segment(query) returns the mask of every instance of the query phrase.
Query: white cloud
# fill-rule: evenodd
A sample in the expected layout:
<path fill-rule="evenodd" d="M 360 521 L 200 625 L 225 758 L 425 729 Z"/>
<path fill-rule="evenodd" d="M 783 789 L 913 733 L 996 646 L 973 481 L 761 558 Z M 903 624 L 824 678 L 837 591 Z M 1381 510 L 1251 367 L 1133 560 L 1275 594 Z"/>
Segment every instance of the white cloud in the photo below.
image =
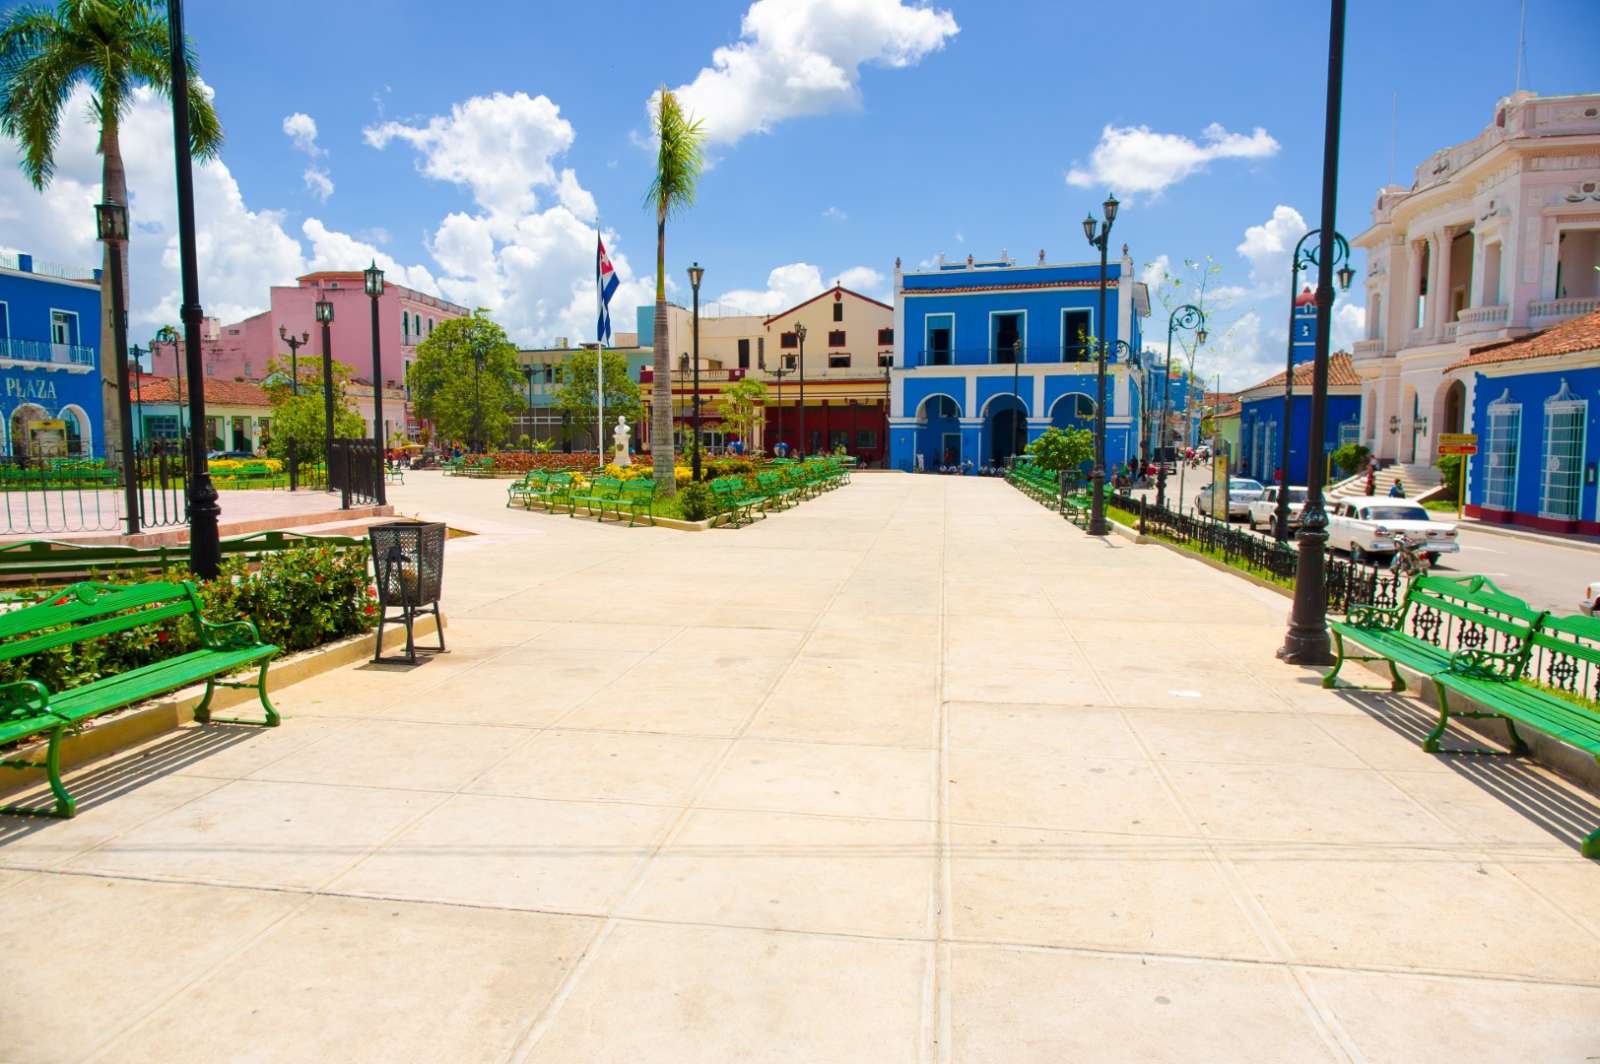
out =
<path fill-rule="evenodd" d="M 1155 259 L 1146 264 L 1141 273 L 1141 280 L 1154 292 L 1161 285 L 1171 269 L 1170 257 L 1166 254 L 1161 254 Z"/>
<path fill-rule="evenodd" d="M 553 101 L 520 93 L 473 97 L 422 123 L 387 122 L 364 130 L 367 142 L 379 150 L 398 140 L 415 148 L 421 174 L 468 188 L 477 209 L 452 211 L 439 222 L 426 243 L 441 272 L 436 284 L 445 297 L 469 307 L 486 306 L 517 343 L 548 343 L 558 335 L 576 339 L 592 337 L 596 321 L 593 269 L 598 211 L 594 196 L 582 186 L 574 170 L 557 166 L 576 135 Z M 618 329 L 629 330 L 637 307 L 654 301 L 654 278 L 634 276 L 616 233 L 607 229 L 604 240 L 622 282 L 610 306 Z"/>
<path fill-rule="evenodd" d="M 1087 188 L 1108 188 L 1120 195 L 1146 194 L 1157 195 L 1170 186 L 1205 168 L 1212 160 L 1232 158 L 1256 159 L 1274 156 L 1281 145 L 1259 126 L 1248 135 L 1230 132 L 1215 122 L 1203 129 L 1199 143 L 1180 134 L 1154 132 L 1147 126 L 1105 127 L 1086 167 L 1075 164 L 1066 175 L 1067 184 Z"/>
<path fill-rule="evenodd" d="M 302 223 L 301 232 L 311 244 L 311 253 L 308 264 L 309 270 L 358 270 L 373 262 L 384 270 L 386 281 L 437 295 L 440 289 L 432 274 L 422 265 L 406 266 L 381 251 L 374 245 L 347 234 L 329 229 L 319 219 L 311 218 Z"/>
<path fill-rule="evenodd" d="M 1333 309 L 1330 351 L 1342 350 L 1350 351 L 1356 341 L 1365 338 L 1366 318 L 1365 307 L 1346 302 L 1337 302 Z"/>
<path fill-rule="evenodd" d="M 730 144 L 749 134 L 769 131 L 777 123 L 792 117 L 823 114 L 860 105 L 860 68 L 867 63 L 896 68 L 914 65 L 960 31 L 950 12 L 888 0 L 755 0 L 743 16 L 739 42 L 715 49 L 711 65 L 700 70 L 692 82 L 675 90 L 689 112 L 704 121 L 709 142 Z"/>
<path fill-rule="evenodd" d="M 420 171 L 430 177 L 470 187 L 474 200 L 493 214 L 513 215 L 534 209 L 537 187 L 559 188 L 563 202 L 587 196 L 572 177 L 557 174 L 552 160 L 570 148 L 575 138 L 573 128 L 560 114 L 560 108 L 546 96 L 531 97 L 519 92 L 472 98 L 453 106 L 449 116 L 434 116 L 421 126 L 389 121 L 363 130 L 367 143 L 381 150 L 397 138 L 418 150 Z M 593 211 L 592 196 L 586 204 Z"/>
<path fill-rule="evenodd" d="M 1308 230 L 1308 225 L 1298 211 L 1291 207 L 1280 204 L 1275 206 L 1271 216 L 1265 223 L 1248 227 L 1236 251 L 1249 262 L 1251 280 L 1264 292 L 1283 293 L 1283 282 L 1295 244 Z"/>
<path fill-rule="evenodd" d="M 328 172 L 324 169 L 314 165 L 304 170 L 303 179 L 309 192 L 325 203 L 334 191 L 334 184 Z"/>
<path fill-rule="evenodd" d="M 848 216 L 845 212 L 836 206 L 829 206 L 821 212 L 823 217 L 841 222 L 847 220 Z"/>
<path fill-rule="evenodd" d="M 833 285 L 834 281 L 850 289 L 881 300 L 887 296 L 885 277 L 881 272 L 866 266 L 849 267 L 825 282 L 820 267 L 810 263 L 798 262 L 777 267 L 769 272 L 766 290 L 734 290 L 723 293 L 716 301 L 723 313 L 736 313 L 772 315 L 810 299 Z"/>
<path fill-rule="evenodd" d="M 291 140 L 296 148 L 312 158 L 327 153 L 317 145 L 318 130 L 315 120 L 306 113 L 296 112 L 284 118 L 282 124 L 282 130 Z"/>

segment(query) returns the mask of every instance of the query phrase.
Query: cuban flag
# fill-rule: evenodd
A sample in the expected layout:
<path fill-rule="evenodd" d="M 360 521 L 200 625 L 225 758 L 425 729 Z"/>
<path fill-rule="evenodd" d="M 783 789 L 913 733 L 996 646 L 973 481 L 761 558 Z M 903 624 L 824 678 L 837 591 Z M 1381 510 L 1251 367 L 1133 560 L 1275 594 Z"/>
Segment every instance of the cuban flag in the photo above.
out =
<path fill-rule="evenodd" d="M 597 342 L 603 345 L 611 338 L 612 332 L 609 310 L 609 303 L 619 284 L 619 280 L 604 247 L 603 242 L 597 235 L 597 287 L 599 298 L 597 329 Z"/>

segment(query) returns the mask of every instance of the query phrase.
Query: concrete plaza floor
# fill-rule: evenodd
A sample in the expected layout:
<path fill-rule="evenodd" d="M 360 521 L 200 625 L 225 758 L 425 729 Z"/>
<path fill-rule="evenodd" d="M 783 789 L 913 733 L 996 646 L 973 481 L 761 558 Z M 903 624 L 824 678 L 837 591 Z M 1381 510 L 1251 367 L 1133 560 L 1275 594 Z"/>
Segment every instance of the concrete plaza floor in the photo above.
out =
<path fill-rule="evenodd" d="M 482 533 L 450 542 L 446 571 L 449 652 L 414 669 L 353 666 L 277 692 L 281 729 L 189 728 L 76 775 L 87 799 L 74 822 L 0 823 L 0 907 L 7 919 L 0 1057 L 9 1061 L 954 1061 L 1580 1061 L 1600 1055 L 1600 868 L 1578 856 L 1573 839 L 1600 819 L 1596 800 L 1532 765 L 1423 754 L 1424 712 L 1401 697 L 1320 690 L 1314 673 L 1275 663 L 1288 600 L 1155 546 L 1092 540 L 1000 481 L 862 473 L 852 485 L 738 531 L 681 534 L 502 510 L 504 484 L 417 476 L 392 501 Z"/>

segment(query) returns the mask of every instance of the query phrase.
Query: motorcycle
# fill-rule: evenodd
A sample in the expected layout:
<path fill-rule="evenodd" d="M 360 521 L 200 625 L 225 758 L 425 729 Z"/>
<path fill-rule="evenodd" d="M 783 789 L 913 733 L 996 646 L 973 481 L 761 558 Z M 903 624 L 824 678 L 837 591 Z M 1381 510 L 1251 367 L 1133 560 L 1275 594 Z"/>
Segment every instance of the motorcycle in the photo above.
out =
<path fill-rule="evenodd" d="M 1424 575 L 1430 571 L 1432 563 L 1431 556 L 1423 550 L 1423 541 L 1414 541 L 1403 533 L 1397 533 L 1394 538 L 1395 549 L 1390 568 L 1396 575 L 1403 576 Z"/>

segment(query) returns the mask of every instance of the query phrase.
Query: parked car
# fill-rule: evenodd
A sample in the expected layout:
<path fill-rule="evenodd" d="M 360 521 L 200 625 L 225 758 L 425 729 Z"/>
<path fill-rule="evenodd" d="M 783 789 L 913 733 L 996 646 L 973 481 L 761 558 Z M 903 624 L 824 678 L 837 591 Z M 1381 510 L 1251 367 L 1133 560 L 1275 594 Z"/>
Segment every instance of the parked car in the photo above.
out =
<path fill-rule="evenodd" d="M 1600 610 L 1600 581 L 1589 582 L 1585 587 L 1583 598 L 1579 605 L 1580 612 L 1593 617 Z"/>
<path fill-rule="evenodd" d="M 1260 495 L 1264 489 L 1258 481 L 1241 478 L 1230 478 L 1228 489 L 1228 512 L 1224 519 L 1230 521 L 1236 518 L 1248 519 L 1250 515 L 1250 506 Z M 1215 517 L 1212 511 L 1212 490 L 1208 487 L 1200 492 L 1196 498 L 1196 506 L 1200 513 Z"/>
<path fill-rule="evenodd" d="M 1329 509 L 1328 544 L 1330 548 L 1347 550 L 1355 561 L 1368 561 L 1372 555 L 1390 555 L 1395 551 L 1394 535 L 1403 532 L 1415 541 L 1421 541 L 1431 564 L 1436 564 L 1442 554 L 1460 552 L 1455 523 L 1432 520 L 1428 511 L 1419 504 L 1398 498 L 1363 496 L 1336 501 Z"/>
<path fill-rule="evenodd" d="M 1292 486 L 1286 489 L 1274 484 L 1264 488 L 1260 496 L 1250 503 L 1248 515 L 1249 526 L 1253 529 L 1272 531 L 1275 522 L 1280 492 L 1288 491 L 1288 522 L 1291 528 L 1299 526 L 1307 494 L 1307 488 Z"/>

